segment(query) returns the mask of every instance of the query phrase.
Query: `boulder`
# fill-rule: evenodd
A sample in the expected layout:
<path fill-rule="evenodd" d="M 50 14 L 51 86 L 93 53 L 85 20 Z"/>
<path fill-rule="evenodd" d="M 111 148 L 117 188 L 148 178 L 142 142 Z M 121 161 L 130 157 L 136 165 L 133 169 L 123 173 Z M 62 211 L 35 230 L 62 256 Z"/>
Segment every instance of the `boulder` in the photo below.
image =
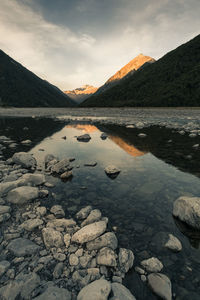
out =
<path fill-rule="evenodd" d="M 50 248 L 54 247 L 58 248 L 64 246 L 63 236 L 60 232 L 55 230 L 52 228 L 45 228 L 42 230 L 42 234 L 43 238 L 46 248 Z"/>
<path fill-rule="evenodd" d="M 142 261 L 141 264 L 144 269 L 148 272 L 159 272 L 163 269 L 163 265 L 160 261 L 160 260 L 154 257 L 147 259 Z"/>
<path fill-rule="evenodd" d="M 101 219 L 102 215 L 99 209 L 94 209 L 96 210 L 92 210 L 86 219 L 81 223 L 81 227 L 85 227 L 84 226 L 98 221 Z"/>
<path fill-rule="evenodd" d="M 95 300 L 107 300 L 111 290 L 111 283 L 104 279 L 99 279 L 89 284 L 82 289 L 79 293 L 77 297 L 77 300 L 90 300 L 88 299 Z"/>
<path fill-rule="evenodd" d="M 37 165 L 37 161 L 36 160 L 31 154 L 24 152 L 17 152 L 19 153 L 15 153 L 12 158 L 12 161 L 16 164 L 20 165 L 25 168 L 30 169 L 28 168 L 35 169 Z"/>
<path fill-rule="evenodd" d="M 6 182 L 0 183 L 0 196 L 4 196 L 5 195 L 10 191 L 15 188 L 16 188 L 21 185 L 23 185 L 23 180 L 19 179 L 18 180 L 9 182 Z"/>
<path fill-rule="evenodd" d="M 18 238 L 13 240 L 8 244 L 7 248 L 11 253 L 18 257 L 27 256 L 34 254 L 41 248 L 33 242 L 27 239 L 23 238 Z"/>
<path fill-rule="evenodd" d="M 24 174 L 21 178 L 23 181 L 24 179 L 24 185 L 28 185 L 29 184 L 33 186 L 37 186 L 41 185 L 45 183 L 45 175 L 43 174 L 36 174 L 26 173 L 28 174 Z"/>
<path fill-rule="evenodd" d="M 61 205 L 54 205 L 53 207 L 52 205 L 50 212 L 54 214 L 56 218 L 57 217 L 58 218 L 66 216 L 65 215 L 65 213 Z"/>
<path fill-rule="evenodd" d="M 86 219 L 92 210 L 92 207 L 91 206 L 87 206 L 83 208 L 76 214 L 76 218 L 80 220 Z"/>
<path fill-rule="evenodd" d="M 173 215 L 178 218 L 183 222 L 192 227 L 199 230 L 200 228 L 200 197 L 193 197 L 181 196 L 183 197 L 179 197 L 174 203 L 173 208 Z"/>
<path fill-rule="evenodd" d="M 83 134 L 85 135 L 81 135 L 77 137 L 77 140 L 80 142 L 89 142 L 91 138 L 89 134 Z"/>
<path fill-rule="evenodd" d="M 113 284 L 112 282 L 111 288 L 112 286 L 112 291 L 115 298 L 116 296 L 116 299 L 121 300 L 136 300 L 136 299 L 126 287 L 119 283 L 115 282 Z"/>
<path fill-rule="evenodd" d="M 119 253 L 119 267 L 121 271 L 121 272 L 126 273 L 132 268 L 134 260 L 134 255 L 132 251 L 128 249 L 122 248 L 120 248 Z"/>
<path fill-rule="evenodd" d="M 81 244 L 91 241 L 98 237 L 106 231 L 107 223 L 106 221 L 99 221 L 85 226 L 76 232 L 72 237 L 72 242 L 75 242 Z"/>
<path fill-rule="evenodd" d="M 99 252 L 97 256 L 97 264 L 102 265 L 108 266 L 111 267 L 116 267 L 117 263 L 116 260 L 117 256 L 113 250 L 107 247 L 103 247 L 105 248 L 102 248 Z"/>
<path fill-rule="evenodd" d="M 174 236 L 175 235 L 169 234 L 169 238 L 165 245 L 165 247 L 175 252 L 178 252 L 182 250 L 182 246 L 181 242 Z"/>
<path fill-rule="evenodd" d="M 24 222 L 19 226 L 22 228 L 23 228 L 28 231 L 32 231 L 36 229 L 38 227 L 43 224 L 43 220 L 36 218 L 34 219 L 30 219 Z"/>
<path fill-rule="evenodd" d="M 0 214 L 9 213 L 11 210 L 10 206 L 0 205 Z"/>
<path fill-rule="evenodd" d="M 20 205 L 23 204 L 30 202 L 35 199 L 38 198 L 39 194 L 39 191 L 37 187 L 23 186 L 22 187 L 18 187 L 10 191 L 7 195 L 7 201 L 11 203 Z"/>
<path fill-rule="evenodd" d="M 98 250 L 104 247 L 108 247 L 114 250 L 116 249 L 118 245 L 118 241 L 116 235 L 112 232 L 107 232 L 101 236 L 91 241 L 86 244 L 87 249 L 91 251 L 92 250 Z"/>
<path fill-rule="evenodd" d="M 172 298 L 171 282 L 169 278 L 165 275 L 160 273 L 153 273 L 149 275 L 148 276 L 148 283 L 152 291 L 158 296 L 162 299 L 167 300 L 171 300 Z"/>
<path fill-rule="evenodd" d="M 47 223 L 47 227 L 51 227 L 55 228 L 58 227 L 62 227 L 66 229 L 70 227 L 72 227 L 76 225 L 76 222 L 72 219 L 67 219 L 61 218 L 63 219 L 54 219 L 50 221 Z"/>

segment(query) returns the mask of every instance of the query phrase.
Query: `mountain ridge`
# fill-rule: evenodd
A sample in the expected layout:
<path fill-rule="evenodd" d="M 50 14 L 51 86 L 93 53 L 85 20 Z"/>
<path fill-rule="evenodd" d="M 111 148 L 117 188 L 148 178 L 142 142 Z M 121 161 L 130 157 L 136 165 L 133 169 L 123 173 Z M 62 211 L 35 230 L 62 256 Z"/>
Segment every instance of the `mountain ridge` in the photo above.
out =
<path fill-rule="evenodd" d="M 69 96 L 67 97 L 69 97 L 75 101 L 75 102 L 80 103 L 82 102 L 92 94 L 94 94 L 97 90 L 98 88 L 91 85 L 85 84 L 87 85 L 84 85 L 79 88 L 73 89 L 75 90 L 68 90 L 63 92 Z"/>

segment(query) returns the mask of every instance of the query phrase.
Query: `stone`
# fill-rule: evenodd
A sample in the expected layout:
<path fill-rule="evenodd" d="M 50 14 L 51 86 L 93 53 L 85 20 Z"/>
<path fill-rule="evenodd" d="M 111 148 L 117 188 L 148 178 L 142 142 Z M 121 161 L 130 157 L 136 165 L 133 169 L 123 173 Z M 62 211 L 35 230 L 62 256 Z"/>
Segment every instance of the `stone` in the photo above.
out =
<path fill-rule="evenodd" d="M 64 246 L 63 236 L 60 232 L 55 230 L 52 228 L 45 228 L 42 230 L 42 234 L 43 238 L 46 248 L 50 248 L 54 247 L 58 248 Z"/>
<path fill-rule="evenodd" d="M 63 219 L 54 219 L 50 221 L 47 223 L 47 227 L 64 227 L 65 229 L 69 229 L 67 228 L 72 227 L 76 225 L 76 222 L 72 219 L 67 219 L 61 218 Z"/>
<path fill-rule="evenodd" d="M 85 243 L 92 240 L 96 238 L 102 234 L 106 231 L 107 223 L 106 221 L 99 221 L 85 226 L 76 232 L 72 237 L 72 242 L 75 242 L 81 244 Z"/>
<path fill-rule="evenodd" d="M 101 219 L 102 215 L 99 209 L 94 209 L 96 210 L 92 210 L 86 219 L 81 223 L 81 227 L 85 227 L 84 226 L 98 221 Z"/>
<path fill-rule="evenodd" d="M 175 235 L 169 234 L 169 238 L 165 245 L 165 247 L 175 252 L 178 252 L 182 250 L 182 246 L 181 242 L 174 236 Z"/>
<path fill-rule="evenodd" d="M 7 201 L 11 203 L 21 205 L 30 202 L 35 199 L 38 198 L 39 192 L 38 188 L 37 187 L 23 186 L 22 187 L 18 187 L 10 191 L 9 192 L 7 196 Z"/>
<path fill-rule="evenodd" d="M 66 259 L 66 255 L 62 253 L 55 253 L 54 256 L 55 259 L 61 262 L 62 262 Z"/>
<path fill-rule="evenodd" d="M 159 272 L 163 269 L 163 265 L 160 261 L 160 260 L 154 257 L 147 259 L 142 261 L 141 264 L 144 269 L 148 272 Z"/>
<path fill-rule="evenodd" d="M 28 145 L 32 143 L 31 140 L 25 140 L 20 142 L 22 143 L 20 144 L 27 145 Z"/>
<path fill-rule="evenodd" d="M 0 277 L 7 271 L 10 266 L 10 262 L 9 261 L 3 260 L 4 261 L 0 261 Z"/>
<path fill-rule="evenodd" d="M 152 291 L 158 296 L 162 299 L 167 300 L 171 300 L 172 298 L 171 282 L 169 278 L 165 275 L 160 273 L 153 273 L 149 275 L 148 276 L 148 283 Z"/>
<path fill-rule="evenodd" d="M 66 289 L 57 287 L 52 285 L 53 286 L 50 286 L 40 295 L 33 299 L 38 300 L 59 300 L 71 300 L 71 293 Z"/>
<path fill-rule="evenodd" d="M 39 227 L 39 226 L 43 224 L 43 220 L 37 218 L 35 219 L 30 219 L 24 222 L 19 226 L 22 228 L 23 228 L 28 231 L 32 231 Z"/>
<path fill-rule="evenodd" d="M 116 267 L 117 264 L 116 259 L 117 258 L 115 252 L 111 249 L 107 247 L 105 247 L 101 249 L 97 255 L 97 264 L 102 265 L 103 265 L 111 267 Z"/>
<path fill-rule="evenodd" d="M 199 230 L 200 228 L 200 197 L 191 197 L 184 196 L 180 197 L 174 202 L 173 207 L 173 215 L 178 218 L 183 222 L 192 227 Z"/>
<path fill-rule="evenodd" d="M 60 175 L 60 177 L 61 179 L 66 180 L 72 177 L 73 175 L 72 171 L 67 171 L 63 173 Z"/>
<path fill-rule="evenodd" d="M 26 299 L 32 299 L 31 295 L 34 290 L 39 286 L 40 282 L 40 278 L 36 273 L 32 273 L 26 274 L 20 273 L 20 274 L 16 276 L 15 280 L 10 281 L 8 284 L 0 288 L 0 299 L 7 300 Z"/>
<path fill-rule="evenodd" d="M 110 177 L 114 179 L 115 178 L 119 175 L 120 171 L 118 168 L 112 165 L 110 165 L 105 168 L 105 173 Z"/>
<path fill-rule="evenodd" d="M 122 248 L 120 248 L 119 253 L 119 267 L 121 271 L 121 272 L 126 273 L 132 268 L 134 260 L 134 255 L 132 251 L 128 249 Z"/>
<path fill-rule="evenodd" d="M 83 134 L 85 135 L 81 135 L 77 137 L 77 140 L 80 142 L 89 142 L 91 138 L 89 134 Z"/>
<path fill-rule="evenodd" d="M 39 251 L 40 247 L 33 242 L 27 239 L 23 238 L 18 238 L 13 240 L 8 244 L 7 248 L 11 253 L 18 257 L 28 256 L 34 254 Z"/>
<path fill-rule="evenodd" d="M 114 297 L 116 297 L 117 300 L 136 300 L 136 299 L 126 287 L 119 283 L 115 282 L 111 284 L 112 290 Z"/>
<path fill-rule="evenodd" d="M 61 205 L 55 205 L 51 207 L 50 212 L 54 214 L 55 216 L 56 217 L 61 218 L 59 217 L 64 217 L 65 215 L 65 213 Z"/>
<path fill-rule="evenodd" d="M 107 139 L 108 135 L 106 133 L 102 133 L 100 137 L 103 141 L 104 140 Z"/>
<path fill-rule="evenodd" d="M 20 165 L 25 168 L 30 169 L 28 168 L 35 169 L 37 165 L 36 159 L 30 154 L 25 152 L 17 152 L 19 153 L 15 153 L 12 158 L 12 161 L 16 164 Z"/>
<path fill-rule="evenodd" d="M 47 211 L 46 207 L 43 207 L 41 206 L 36 208 L 36 212 L 40 217 L 41 215 L 41 217 L 46 215 Z"/>
<path fill-rule="evenodd" d="M 95 167 L 97 164 L 97 162 L 88 162 L 90 163 L 85 163 L 84 166 L 93 167 Z"/>
<path fill-rule="evenodd" d="M 65 234 L 64 237 L 64 241 L 66 248 L 68 248 L 70 244 L 71 239 L 71 235 L 69 234 Z"/>
<path fill-rule="evenodd" d="M 90 300 L 88 299 L 94 300 L 92 299 L 99 300 L 107 300 L 111 290 L 111 283 L 104 279 L 99 279 L 89 284 L 82 289 L 81 290 L 78 295 L 77 298 L 77 300 Z"/>
<path fill-rule="evenodd" d="M 10 219 L 11 215 L 8 213 L 3 213 L 5 214 L 1 214 L 0 217 L 0 223 L 6 222 L 6 221 Z"/>
<path fill-rule="evenodd" d="M 17 186 L 23 185 L 23 181 L 21 180 L 17 180 L 15 181 L 0 183 L 0 196 L 3 196 L 7 194 L 7 193 L 13 189 L 19 187 Z"/>
<path fill-rule="evenodd" d="M 51 161 L 56 160 L 57 160 L 55 156 L 52 154 L 47 154 L 44 159 L 45 169 Z"/>
<path fill-rule="evenodd" d="M 70 163 L 69 159 L 65 159 L 67 158 L 63 159 L 52 166 L 51 171 L 52 173 L 61 174 L 62 174 L 67 171 L 70 171 L 71 167 L 70 169 Z"/>
<path fill-rule="evenodd" d="M 21 178 L 23 181 L 24 179 L 24 185 L 30 184 L 34 186 L 38 186 L 44 184 L 46 180 L 45 179 L 45 175 L 43 174 L 36 174 L 26 173 L 28 174 L 24 174 Z"/>
<path fill-rule="evenodd" d="M 59 264 L 58 262 L 54 269 L 53 273 L 53 277 L 56 279 L 60 278 L 60 277 L 62 274 L 64 267 L 64 266 L 63 262 L 59 262 Z"/>
<path fill-rule="evenodd" d="M 86 219 L 92 210 L 92 207 L 91 206 L 87 206 L 83 208 L 76 214 L 76 218 L 80 220 Z"/>
<path fill-rule="evenodd" d="M 77 266 L 79 263 L 79 259 L 74 253 L 70 255 L 69 258 L 69 264 L 72 266 Z"/>
<path fill-rule="evenodd" d="M 143 133 L 141 133 L 137 135 L 139 136 L 137 137 L 145 138 L 147 135 Z"/>
<path fill-rule="evenodd" d="M 0 214 L 9 213 L 11 210 L 10 206 L 0 205 Z"/>
<path fill-rule="evenodd" d="M 118 245 L 118 241 L 116 235 L 112 232 L 106 232 L 106 233 L 99 237 L 87 243 L 86 246 L 88 250 L 98 250 L 104 247 L 108 247 L 114 250 L 116 249 Z"/>

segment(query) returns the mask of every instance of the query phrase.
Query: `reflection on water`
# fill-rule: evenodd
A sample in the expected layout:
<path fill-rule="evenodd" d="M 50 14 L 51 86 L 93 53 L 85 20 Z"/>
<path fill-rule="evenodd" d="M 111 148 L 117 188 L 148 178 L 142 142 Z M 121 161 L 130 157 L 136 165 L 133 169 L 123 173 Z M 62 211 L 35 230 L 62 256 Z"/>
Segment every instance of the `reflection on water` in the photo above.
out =
<path fill-rule="evenodd" d="M 199 172 L 200 168 L 199 151 L 191 146 L 200 143 L 199 137 L 192 139 L 186 136 L 181 136 L 172 130 L 155 127 L 143 130 L 123 128 L 119 126 L 109 125 L 55 122 L 51 120 L 44 120 L 21 119 L 1 122 L 0 135 L 6 135 L 16 141 L 18 145 L 15 150 L 11 149 L 6 155 L 10 155 L 15 151 L 29 151 L 35 156 L 42 168 L 44 157 L 47 153 L 52 153 L 60 159 L 66 157 L 74 157 L 73 167 L 73 177 L 71 181 L 63 182 L 57 178 L 48 178 L 57 185 L 51 191 L 56 194 L 44 200 L 44 205 L 51 205 L 55 202 L 61 204 L 66 210 L 68 216 L 73 215 L 79 208 L 89 204 L 101 209 L 105 216 L 109 217 L 111 226 L 116 226 L 120 246 L 132 249 L 135 255 L 135 267 L 144 257 L 157 256 L 163 263 L 165 267 L 163 273 L 167 274 L 172 279 L 173 289 L 175 293 L 182 287 L 192 292 L 200 293 L 200 281 L 199 277 L 200 267 L 200 249 L 198 248 L 199 236 L 193 231 L 189 233 L 173 220 L 172 213 L 173 203 L 175 199 L 182 195 L 195 196 L 200 196 L 200 185 Z M 137 274 L 131 271 L 124 281 L 138 299 L 156 299 L 141 281 Z M 184 249 L 179 253 L 173 253 L 165 249 L 161 249 L 159 236 L 162 232 L 175 234 L 181 241 Z M 104 169 L 110 163 L 121 169 L 119 176 L 113 180 L 106 176 Z M 79 143 L 75 137 L 88 132 L 92 139 L 87 143 Z M 20 141 L 28 138 L 32 140 L 32 144 L 28 146 L 21 145 Z M 92 168 L 83 165 L 92 162 L 97 162 L 96 166 Z M 108 133 L 108 137 L 105 141 L 101 139 L 102 132 Z M 147 133 L 147 137 L 143 139 L 137 136 L 141 132 Z M 22 130 L 25 126 L 29 130 Z M 66 141 L 61 137 L 66 136 Z M 193 270 L 188 272 L 188 267 Z"/>

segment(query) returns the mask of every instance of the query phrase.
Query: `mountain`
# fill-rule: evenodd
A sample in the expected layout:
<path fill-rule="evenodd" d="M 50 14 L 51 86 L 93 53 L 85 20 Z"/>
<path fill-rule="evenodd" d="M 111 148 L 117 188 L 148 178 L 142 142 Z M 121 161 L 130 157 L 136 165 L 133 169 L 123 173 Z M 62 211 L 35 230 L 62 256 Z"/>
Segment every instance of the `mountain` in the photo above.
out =
<path fill-rule="evenodd" d="M 72 100 L 60 90 L 58 88 L 44 80 L 41 79 L 33 73 L 24 67 L 1 50 L 0 51 L 0 106 L 29 107 L 66 107 L 75 105 L 74 101 Z"/>
<path fill-rule="evenodd" d="M 142 68 L 125 79 L 113 87 L 99 95 L 94 95 L 84 101 L 81 106 L 119 106 L 131 106 L 140 107 L 144 106 L 148 107 L 152 106 L 156 107 L 167 106 L 200 106 L 200 34 L 193 39 L 170 52 L 154 63 Z"/>
<path fill-rule="evenodd" d="M 93 86 L 88 85 L 84 85 L 84 86 L 75 89 L 70 91 L 70 90 L 63 92 L 68 96 L 76 102 L 79 103 L 83 102 L 84 100 L 96 92 L 98 88 L 97 88 Z"/>
<path fill-rule="evenodd" d="M 121 79 L 127 78 L 139 69 L 150 64 L 155 62 L 155 59 L 152 58 L 148 56 L 144 56 L 143 54 L 140 54 L 132 60 L 118 71 L 111 77 L 106 81 L 106 83 L 97 90 L 96 94 L 99 94 L 119 83 Z"/>

